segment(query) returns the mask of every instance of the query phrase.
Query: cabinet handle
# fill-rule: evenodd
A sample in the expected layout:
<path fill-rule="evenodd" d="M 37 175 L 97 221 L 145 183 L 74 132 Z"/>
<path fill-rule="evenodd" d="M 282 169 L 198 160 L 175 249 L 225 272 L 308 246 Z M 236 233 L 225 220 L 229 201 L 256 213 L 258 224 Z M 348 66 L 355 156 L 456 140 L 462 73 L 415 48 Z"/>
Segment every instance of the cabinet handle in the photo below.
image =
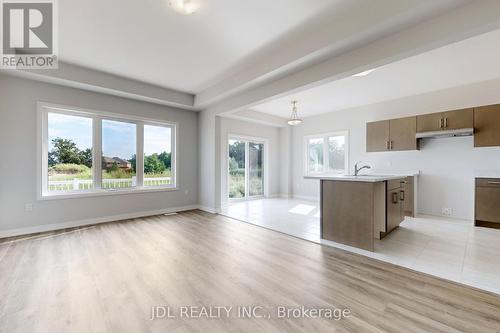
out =
<path fill-rule="evenodd" d="M 448 119 L 446 116 L 444 119 L 444 128 L 447 128 L 448 126 Z"/>
<path fill-rule="evenodd" d="M 398 202 L 398 194 L 397 192 L 393 192 L 392 195 L 392 202 L 393 204 L 397 204 Z"/>
<path fill-rule="evenodd" d="M 488 181 L 488 184 L 495 185 L 500 185 L 500 181 Z"/>
<path fill-rule="evenodd" d="M 405 200 L 405 191 L 401 190 L 400 193 L 400 200 L 403 201 Z"/>
<path fill-rule="evenodd" d="M 386 141 L 386 150 L 390 150 L 390 142 L 388 141 Z"/>
<path fill-rule="evenodd" d="M 444 123 L 444 121 L 442 117 L 439 121 L 439 125 L 441 129 L 443 129 Z"/>
<path fill-rule="evenodd" d="M 390 150 L 394 149 L 393 148 L 393 142 L 391 139 L 390 144 Z"/>

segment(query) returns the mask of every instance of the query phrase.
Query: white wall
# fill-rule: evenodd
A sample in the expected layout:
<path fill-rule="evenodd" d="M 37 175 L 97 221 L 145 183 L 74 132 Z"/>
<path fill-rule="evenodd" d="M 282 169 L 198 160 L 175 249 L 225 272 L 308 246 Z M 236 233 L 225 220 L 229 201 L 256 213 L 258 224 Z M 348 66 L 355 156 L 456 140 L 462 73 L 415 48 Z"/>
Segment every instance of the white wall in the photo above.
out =
<path fill-rule="evenodd" d="M 228 118 L 218 117 L 220 122 L 219 138 L 220 156 L 220 191 L 221 199 L 220 201 L 222 206 L 227 205 L 228 199 L 228 185 L 227 172 L 228 158 L 227 154 L 228 148 L 228 138 L 230 134 L 265 139 L 267 140 L 267 153 L 264 154 L 267 159 L 266 165 L 268 169 L 265 173 L 266 178 L 265 183 L 268 188 L 266 192 L 270 197 L 280 195 L 280 128 Z"/>
<path fill-rule="evenodd" d="M 473 148 L 473 137 L 426 140 L 420 151 L 398 152 L 366 153 L 366 122 L 474 106 L 500 103 L 500 79 L 477 84 L 445 90 L 347 110 L 306 118 L 303 124 L 293 129 L 293 196 L 315 198 L 319 197 L 319 181 L 304 179 L 303 153 L 303 140 L 306 135 L 342 130 L 350 130 L 350 164 L 351 172 L 355 162 L 360 160 L 376 169 L 398 171 L 420 170 L 418 201 L 419 201 L 419 213 L 441 215 L 443 207 L 453 208 L 452 217 L 473 220 L 474 176 L 477 171 L 483 170 L 500 172 L 500 148 Z"/>
<path fill-rule="evenodd" d="M 6 76 L 0 74 L 0 150 L 2 158 L 0 165 L 0 232 L 13 229 L 39 227 L 45 225 L 122 215 L 196 205 L 198 201 L 198 115 L 194 112 L 90 92 Z M 178 175 L 179 191 L 147 193 L 47 201 L 36 201 L 36 101 L 41 101 L 151 118 L 179 122 L 178 145 Z M 25 212 L 25 203 L 33 203 L 33 212 Z"/>

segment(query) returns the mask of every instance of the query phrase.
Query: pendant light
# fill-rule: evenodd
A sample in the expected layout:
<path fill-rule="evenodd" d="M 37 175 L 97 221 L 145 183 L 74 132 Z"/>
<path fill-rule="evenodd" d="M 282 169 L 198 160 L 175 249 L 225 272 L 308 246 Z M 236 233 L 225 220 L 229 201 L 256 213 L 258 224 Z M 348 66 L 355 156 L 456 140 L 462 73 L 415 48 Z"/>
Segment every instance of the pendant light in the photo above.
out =
<path fill-rule="evenodd" d="M 290 119 L 288 120 L 288 124 L 292 126 L 294 126 L 298 125 L 302 123 L 302 118 L 301 120 L 298 116 L 296 103 L 297 105 L 298 101 L 292 101 L 292 111 Z"/>
<path fill-rule="evenodd" d="M 185 15 L 189 15 L 194 13 L 199 9 L 200 5 L 198 0 L 170 0 L 169 3 L 170 7 L 177 12 Z"/>

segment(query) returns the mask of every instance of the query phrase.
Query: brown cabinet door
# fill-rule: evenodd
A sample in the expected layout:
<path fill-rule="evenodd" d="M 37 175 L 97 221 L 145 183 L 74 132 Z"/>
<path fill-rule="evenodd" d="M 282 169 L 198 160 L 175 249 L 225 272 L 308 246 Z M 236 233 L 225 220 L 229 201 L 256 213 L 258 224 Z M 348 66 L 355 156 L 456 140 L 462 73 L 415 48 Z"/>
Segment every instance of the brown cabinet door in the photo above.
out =
<path fill-rule="evenodd" d="M 389 147 L 389 121 L 379 121 L 375 122 L 367 123 L 366 142 L 366 146 L 367 152 L 374 152 L 387 151 Z"/>
<path fill-rule="evenodd" d="M 429 114 L 417 116 L 417 131 L 418 133 L 422 132 L 437 131 L 442 130 L 443 120 L 443 114 L 444 113 L 441 112 L 437 113 Z"/>
<path fill-rule="evenodd" d="M 475 131 L 474 138 L 474 146 L 479 147 L 500 146 L 500 105 L 492 105 L 488 106 L 479 107 L 474 109 L 474 127 Z"/>
<path fill-rule="evenodd" d="M 405 118 L 402 118 L 390 120 L 390 150 L 396 151 L 413 150 L 417 150 L 416 127 L 417 121 L 417 117 L 409 117 Z"/>
<path fill-rule="evenodd" d="M 490 222 L 495 223 L 500 223 L 500 187 L 476 187 L 475 210 L 475 217 L 476 221 Z"/>
<path fill-rule="evenodd" d="M 454 129 L 473 128 L 474 124 L 473 108 L 465 109 L 443 112 L 444 122 L 444 128 L 448 130 L 449 129 Z"/>
<path fill-rule="evenodd" d="M 402 203 L 400 200 L 400 192 L 402 188 L 398 188 L 393 190 L 387 191 L 387 217 L 386 215 L 387 221 L 387 229 L 386 227 L 387 233 L 398 227 L 402 220 Z"/>
<path fill-rule="evenodd" d="M 402 195 L 403 205 L 404 215 L 413 217 L 414 215 L 414 204 L 413 187 L 413 183 L 409 179 L 414 178 L 412 177 L 407 177 L 406 183 L 403 186 Z"/>

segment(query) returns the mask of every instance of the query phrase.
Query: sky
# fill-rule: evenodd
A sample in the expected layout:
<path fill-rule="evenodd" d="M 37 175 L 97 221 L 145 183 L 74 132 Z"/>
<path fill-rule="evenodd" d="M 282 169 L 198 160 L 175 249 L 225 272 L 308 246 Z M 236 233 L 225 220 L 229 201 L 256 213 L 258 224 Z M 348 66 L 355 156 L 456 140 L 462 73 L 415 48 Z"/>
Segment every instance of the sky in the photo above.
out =
<path fill-rule="evenodd" d="M 78 149 L 83 150 L 92 147 L 92 119 L 88 118 L 64 115 L 55 113 L 49 113 L 48 118 L 48 129 L 49 151 L 53 149 L 52 140 L 56 138 L 70 139 L 77 145 Z M 107 120 L 102 120 L 102 149 L 105 156 L 129 159 L 135 154 L 136 148 L 136 124 Z M 146 156 L 155 153 L 160 153 L 164 151 L 171 152 L 170 137 L 171 139 L 171 129 L 167 127 L 144 125 L 144 148 Z"/>

